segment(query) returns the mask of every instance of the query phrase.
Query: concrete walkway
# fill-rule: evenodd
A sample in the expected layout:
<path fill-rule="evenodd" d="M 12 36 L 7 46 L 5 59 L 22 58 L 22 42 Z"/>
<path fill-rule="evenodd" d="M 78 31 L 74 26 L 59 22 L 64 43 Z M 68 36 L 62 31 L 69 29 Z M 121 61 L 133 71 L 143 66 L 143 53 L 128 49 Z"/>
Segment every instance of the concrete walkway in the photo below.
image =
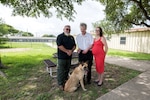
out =
<path fill-rule="evenodd" d="M 128 68 L 136 70 L 143 72 L 143 73 L 134 78 L 118 87 L 115 89 L 104 95 L 97 99 L 98 100 L 150 100 L 150 61 L 134 60 L 129 59 L 125 58 L 111 57 L 106 57 L 106 58 L 105 62 L 111 64 L 113 64 Z"/>

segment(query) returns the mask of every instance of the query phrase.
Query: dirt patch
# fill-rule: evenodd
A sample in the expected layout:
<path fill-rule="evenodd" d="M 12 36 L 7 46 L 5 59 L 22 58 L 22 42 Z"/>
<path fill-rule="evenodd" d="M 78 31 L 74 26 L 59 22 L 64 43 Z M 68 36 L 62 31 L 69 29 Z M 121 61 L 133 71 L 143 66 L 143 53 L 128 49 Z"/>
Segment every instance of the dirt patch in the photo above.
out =
<path fill-rule="evenodd" d="M 27 51 L 31 49 L 32 48 L 12 48 L 10 49 L 0 49 L 0 52 L 18 52 Z"/>

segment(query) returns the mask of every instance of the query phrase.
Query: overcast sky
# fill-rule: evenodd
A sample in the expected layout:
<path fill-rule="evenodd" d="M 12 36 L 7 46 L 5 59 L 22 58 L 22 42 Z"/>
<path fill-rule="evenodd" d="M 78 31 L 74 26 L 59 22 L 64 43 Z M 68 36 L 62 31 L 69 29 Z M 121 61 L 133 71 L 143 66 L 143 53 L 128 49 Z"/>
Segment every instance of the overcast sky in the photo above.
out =
<path fill-rule="evenodd" d="M 12 9 L 11 11 L 11 9 L 0 4 L 0 16 L 6 23 L 7 24 L 11 25 L 15 28 L 23 31 L 27 31 L 32 33 L 36 36 L 38 37 L 44 34 L 52 34 L 56 35 L 61 33 L 63 30 L 64 25 L 68 24 L 71 25 L 71 33 L 74 34 L 79 34 L 80 32 L 79 26 L 80 22 L 84 22 L 87 23 L 88 27 L 87 31 L 90 32 L 92 29 L 93 31 L 92 23 L 97 22 L 95 21 L 102 20 L 105 16 L 103 11 L 104 9 L 104 5 L 103 7 L 100 3 L 90 0 L 85 1 L 87 2 L 83 2 L 83 4 L 79 6 L 80 5 L 75 5 L 75 9 L 77 13 L 75 16 L 74 22 L 69 22 L 67 19 L 63 18 L 63 21 L 55 17 L 57 16 L 50 17 L 52 18 L 46 18 L 42 17 L 35 19 L 37 18 L 30 18 L 18 16 L 11 16 Z"/>

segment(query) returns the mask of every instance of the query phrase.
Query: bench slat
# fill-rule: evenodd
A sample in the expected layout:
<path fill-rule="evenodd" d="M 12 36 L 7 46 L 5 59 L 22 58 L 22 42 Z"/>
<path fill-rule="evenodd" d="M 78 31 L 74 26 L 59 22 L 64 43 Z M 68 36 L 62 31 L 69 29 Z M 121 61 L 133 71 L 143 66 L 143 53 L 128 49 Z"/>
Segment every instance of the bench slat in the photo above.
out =
<path fill-rule="evenodd" d="M 44 60 L 43 60 L 46 66 L 46 70 L 50 75 L 51 77 L 55 77 L 57 76 L 52 74 L 57 72 L 56 71 L 56 69 L 54 72 L 52 67 L 56 67 L 56 64 L 51 61 L 52 60 L 46 59 Z"/>
<path fill-rule="evenodd" d="M 51 61 L 49 59 L 45 59 L 44 62 L 48 67 L 56 67 L 56 64 L 55 64 Z"/>

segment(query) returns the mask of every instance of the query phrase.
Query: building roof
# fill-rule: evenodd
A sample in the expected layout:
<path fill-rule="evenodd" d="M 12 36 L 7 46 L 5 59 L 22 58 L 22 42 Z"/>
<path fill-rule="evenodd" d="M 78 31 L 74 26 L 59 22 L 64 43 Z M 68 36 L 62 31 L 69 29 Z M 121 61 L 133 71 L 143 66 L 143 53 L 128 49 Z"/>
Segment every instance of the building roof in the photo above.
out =
<path fill-rule="evenodd" d="M 131 29 L 124 31 L 127 32 L 141 32 L 146 31 L 150 31 L 150 28 L 131 28 Z"/>
<path fill-rule="evenodd" d="M 19 37 L 15 36 L 11 36 L 7 38 L 12 39 L 56 39 L 56 37 Z"/>

